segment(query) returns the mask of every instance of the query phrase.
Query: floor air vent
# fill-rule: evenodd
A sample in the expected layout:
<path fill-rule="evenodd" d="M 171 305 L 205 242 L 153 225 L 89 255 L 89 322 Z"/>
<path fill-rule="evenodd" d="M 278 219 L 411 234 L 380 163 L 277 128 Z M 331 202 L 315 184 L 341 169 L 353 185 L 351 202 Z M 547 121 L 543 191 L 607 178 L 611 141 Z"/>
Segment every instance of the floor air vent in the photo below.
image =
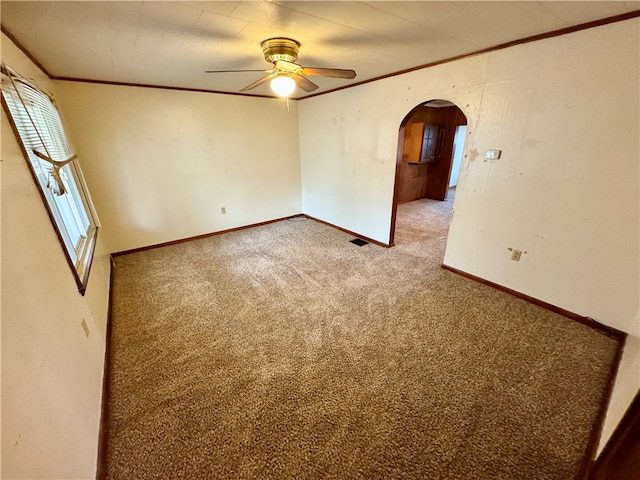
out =
<path fill-rule="evenodd" d="M 363 240 L 358 238 L 356 238 L 350 241 L 350 242 L 356 245 L 361 246 L 367 245 L 369 242 Z"/>

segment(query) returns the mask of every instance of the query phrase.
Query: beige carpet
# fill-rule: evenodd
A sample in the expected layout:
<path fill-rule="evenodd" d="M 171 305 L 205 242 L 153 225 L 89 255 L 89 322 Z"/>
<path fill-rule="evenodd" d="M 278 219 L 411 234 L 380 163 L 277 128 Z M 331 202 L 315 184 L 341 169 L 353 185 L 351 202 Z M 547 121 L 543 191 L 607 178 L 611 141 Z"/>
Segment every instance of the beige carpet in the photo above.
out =
<path fill-rule="evenodd" d="M 116 258 L 112 312 L 112 355 L 107 428 L 106 477 L 114 479 L 517 479 L 573 479 L 579 469 L 602 400 L 619 342 L 587 327 L 440 268 L 451 202 L 424 203 L 416 214 L 409 205 L 399 211 L 398 247 L 387 249 L 370 244 L 360 247 L 350 244 L 351 236 L 313 221 L 287 221 Z M 433 227 L 413 237 L 403 215 L 425 215 Z"/>

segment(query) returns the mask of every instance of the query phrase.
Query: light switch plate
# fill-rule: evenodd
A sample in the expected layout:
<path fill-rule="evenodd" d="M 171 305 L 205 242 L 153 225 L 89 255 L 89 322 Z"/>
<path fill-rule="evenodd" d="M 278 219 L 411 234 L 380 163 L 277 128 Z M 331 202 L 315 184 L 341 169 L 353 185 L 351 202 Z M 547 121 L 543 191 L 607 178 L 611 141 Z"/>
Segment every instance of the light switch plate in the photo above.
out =
<path fill-rule="evenodd" d="M 488 159 L 497 160 L 495 159 L 500 159 L 501 155 L 501 150 L 497 149 L 491 149 L 487 150 L 485 158 Z"/>

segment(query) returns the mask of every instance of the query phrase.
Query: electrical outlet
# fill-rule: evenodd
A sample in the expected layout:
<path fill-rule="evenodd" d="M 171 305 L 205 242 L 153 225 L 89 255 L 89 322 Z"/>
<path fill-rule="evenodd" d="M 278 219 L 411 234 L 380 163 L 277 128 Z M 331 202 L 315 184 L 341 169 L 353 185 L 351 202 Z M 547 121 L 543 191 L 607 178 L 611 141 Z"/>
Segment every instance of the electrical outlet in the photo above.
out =
<path fill-rule="evenodd" d="M 512 252 L 511 259 L 515 261 L 519 261 L 521 257 L 522 253 L 522 251 L 514 249 Z"/>
<path fill-rule="evenodd" d="M 84 318 L 83 317 L 81 324 L 82 327 L 86 337 L 88 338 L 89 336 L 89 329 L 87 324 Z"/>
<path fill-rule="evenodd" d="M 222 214 L 226 214 L 226 207 L 221 207 L 221 212 Z"/>

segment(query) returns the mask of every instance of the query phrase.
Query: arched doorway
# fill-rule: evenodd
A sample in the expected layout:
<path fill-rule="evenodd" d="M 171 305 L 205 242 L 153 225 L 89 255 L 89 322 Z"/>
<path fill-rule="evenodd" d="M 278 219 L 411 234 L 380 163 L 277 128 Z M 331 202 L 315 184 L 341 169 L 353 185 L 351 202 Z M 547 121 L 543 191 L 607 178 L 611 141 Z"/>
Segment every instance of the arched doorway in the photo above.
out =
<path fill-rule="evenodd" d="M 467 119 L 462 110 L 453 103 L 442 99 L 435 99 L 417 105 L 407 114 L 401 123 L 399 132 L 391 224 L 389 244 L 395 246 L 395 237 L 398 207 L 399 205 L 423 199 L 429 199 L 437 201 L 446 201 L 448 195 L 457 184 L 458 170 L 453 171 L 454 167 L 459 170 L 466 131 Z M 449 201 L 453 201 L 453 195 L 449 195 Z"/>

